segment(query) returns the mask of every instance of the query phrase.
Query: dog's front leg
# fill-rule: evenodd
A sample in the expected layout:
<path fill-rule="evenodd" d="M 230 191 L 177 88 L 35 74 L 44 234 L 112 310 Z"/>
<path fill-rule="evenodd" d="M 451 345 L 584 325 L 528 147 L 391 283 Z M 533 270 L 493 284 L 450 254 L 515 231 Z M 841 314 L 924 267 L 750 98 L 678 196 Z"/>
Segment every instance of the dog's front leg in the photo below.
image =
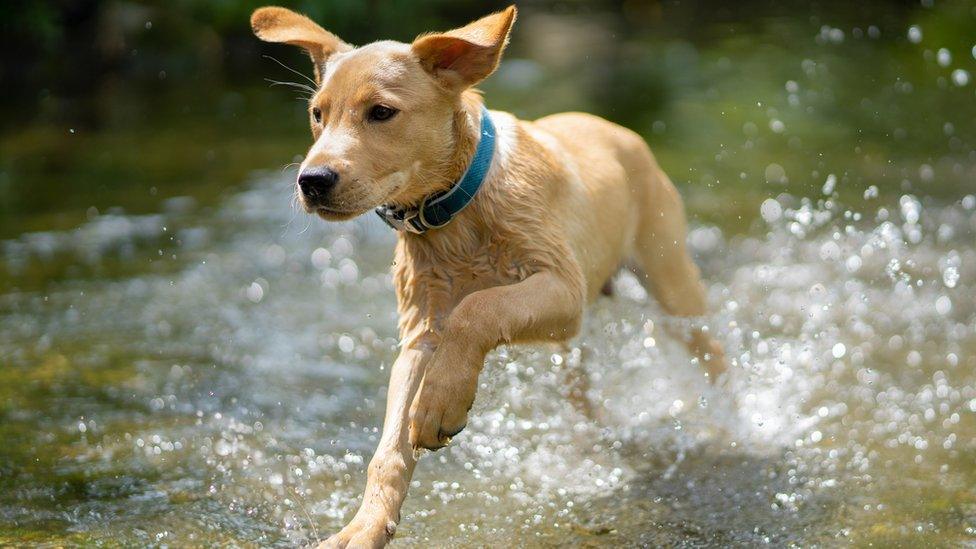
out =
<path fill-rule="evenodd" d="M 466 426 L 467 414 L 474 400 L 478 379 L 486 354 L 499 344 L 535 341 L 565 341 L 578 331 L 582 316 L 583 294 L 582 278 L 574 278 L 541 271 L 516 284 L 495 287 L 471 293 L 463 299 L 448 317 L 440 344 L 434 352 L 425 371 L 423 382 L 411 408 L 410 443 L 414 448 L 439 449 Z"/>
<path fill-rule="evenodd" d="M 324 542 L 320 547 L 354 548 L 367 547 L 383 547 L 393 535 L 400 517 L 400 511 L 416 462 L 413 450 L 408 441 L 408 416 L 410 404 L 420 384 L 425 366 L 431 355 L 430 347 L 423 343 L 414 343 L 411 338 L 404 338 L 410 342 L 401 352 L 391 370 L 385 419 L 381 440 L 367 470 L 367 484 L 361 506 L 352 520 L 347 526 Z"/>

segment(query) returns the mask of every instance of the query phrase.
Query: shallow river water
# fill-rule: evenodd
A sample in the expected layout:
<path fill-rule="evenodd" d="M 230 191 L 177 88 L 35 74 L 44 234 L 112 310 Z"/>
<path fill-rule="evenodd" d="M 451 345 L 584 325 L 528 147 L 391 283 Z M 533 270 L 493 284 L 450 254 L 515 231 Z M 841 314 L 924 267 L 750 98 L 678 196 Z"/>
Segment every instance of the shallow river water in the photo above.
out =
<path fill-rule="evenodd" d="M 490 355 L 469 427 L 445 450 L 422 457 L 395 542 L 397 546 L 776 545 L 976 543 L 976 196 L 931 204 L 906 193 L 896 204 L 869 200 L 855 213 L 829 194 L 811 201 L 783 195 L 763 202 L 760 221 L 744 234 L 729 236 L 715 226 L 695 225 L 688 238 L 707 280 L 714 316 L 709 326 L 721 338 L 734 365 L 727 387 L 713 389 L 663 327 L 669 322 L 629 275 L 616 280 L 617 295 L 593 304 L 574 352 L 563 356 L 546 347 L 504 348 Z M 212 208 L 173 198 L 155 215 L 96 212 L 77 230 L 26 234 L 2 243 L 2 264 L 11 289 L 0 295 L 0 435 L 0 518 L 6 542 L 157 545 L 295 545 L 326 537 L 354 513 L 381 420 L 388 369 L 396 354 L 394 301 L 389 271 L 394 236 L 373 216 L 343 224 L 327 224 L 294 212 L 289 202 L 291 175 L 267 174 Z M 599 421 L 587 421 L 564 399 L 566 369 L 577 362 L 589 373 Z"/>

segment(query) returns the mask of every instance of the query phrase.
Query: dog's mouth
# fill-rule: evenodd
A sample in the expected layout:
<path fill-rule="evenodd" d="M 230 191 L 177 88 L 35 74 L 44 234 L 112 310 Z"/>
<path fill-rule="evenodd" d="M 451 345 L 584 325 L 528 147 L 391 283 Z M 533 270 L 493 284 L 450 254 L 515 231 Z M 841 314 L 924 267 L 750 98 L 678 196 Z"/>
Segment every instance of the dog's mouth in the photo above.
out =
<path fill-rule="evenodd" d="M 324 219 L 330 221 L 351 219 L 362 214 L 369 209 L 347 207 L 339 206 L 330 201 L 321 201 L 302 195 L 299 203 L 308 214 L 315 214 Z"/>
<path fill-rule="evenodd" d="M 348 210 L 331 207 L 321 206 L 317 205 L 312 208 L 312 211 L 324 219 L 332 221 L 339 220 L 347 220 L 358 216 L 365 212 L 365 210 Z"/>

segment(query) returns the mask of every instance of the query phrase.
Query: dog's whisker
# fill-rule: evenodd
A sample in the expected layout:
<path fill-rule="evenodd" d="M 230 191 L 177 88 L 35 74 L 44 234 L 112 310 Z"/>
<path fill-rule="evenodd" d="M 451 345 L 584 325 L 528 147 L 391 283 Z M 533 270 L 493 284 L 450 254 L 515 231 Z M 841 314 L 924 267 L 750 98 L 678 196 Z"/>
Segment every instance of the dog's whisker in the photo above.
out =
<path fill-rule="evenodd" d="M 313 536 L 317 543 L 320 539 L 316 528 L 311 516 L 308 512 L 303 500 L 305 500 L 297 488 L 293 488 L 293 492 L 296 498 L 296 502 L 307 520 L 310 528 L 312 531 Z"/>
<path fill-rule="evenodd" d="M 297 217 L 299 213 L 301 200 L 299 191 L 297 186 L 292 186 L 291 198 L 290 202 L 292 211 L 290 219 L 282 226 L 282 234 L 283 236 L 289 227 L 290 227 Z M 309 228 L 307 225 L 299 234 L 300 234 Z"/>
<path fill-rule="evenodd" d="M 312 216 L 306 216 L 306 224 L 304 228 L 296 234 L 301 235 L 308 231 L 311 225 Z M 297 189 L 294 194 L 294 209 L 295 215 L 297 215 L 298 205 L 300 201 Z"/>
<path fill-rule="evenodd" d="M 319 85 L 311 78 L 305 74 L 298 70 L 290 67 L 272 56 L 268 55 L 264 55 L 262 56 L 273 61 L 282 67 L 291 72 L 305 79 L 312 84 L 313 87 Z"/>
<path fill-rule="evenodd" d="M 317 90 L 307 85 L 299 83 L 286 81 L 281 81 L 269 78 L 263 79 L 268 82 L 273 86 L 287 86 L 302 90 L 307 92 L 313 95 Z"/>

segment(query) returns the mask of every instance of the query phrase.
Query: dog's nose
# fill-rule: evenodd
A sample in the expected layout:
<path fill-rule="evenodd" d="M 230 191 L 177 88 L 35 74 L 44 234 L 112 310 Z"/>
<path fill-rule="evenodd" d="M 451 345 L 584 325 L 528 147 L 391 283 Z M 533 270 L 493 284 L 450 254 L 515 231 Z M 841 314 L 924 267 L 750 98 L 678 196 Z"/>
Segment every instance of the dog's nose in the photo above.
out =
<path fill-rule="evenodd" d="M 335 186 L 339 179 L 339 174 L 335 171 L 326 167 L 314 167 L 303 170 L 300 174 L 298 180 L 298 184 L 303 194 L 307 197 L 313 199 L 320 199 L 325 197 Z"/>

